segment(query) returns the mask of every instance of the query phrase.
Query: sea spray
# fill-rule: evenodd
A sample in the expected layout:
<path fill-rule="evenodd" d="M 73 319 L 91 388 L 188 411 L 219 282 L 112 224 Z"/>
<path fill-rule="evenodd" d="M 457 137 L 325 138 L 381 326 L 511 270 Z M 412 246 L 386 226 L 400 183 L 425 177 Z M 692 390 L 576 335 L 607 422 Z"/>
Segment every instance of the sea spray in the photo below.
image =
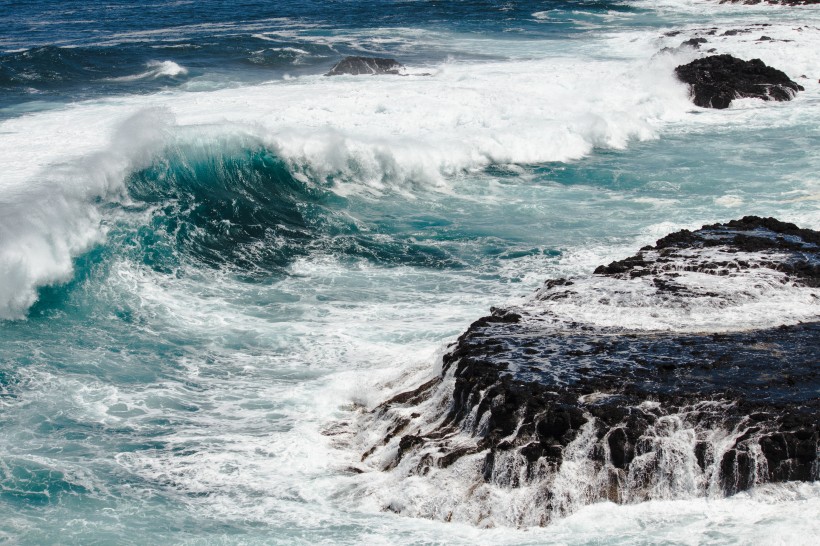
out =
<path fill-rule="evenodd" d="M 146 109 L 127 119 L 112 136 L 111 144 L 106 150 L 60 165 L 54 165 L 38 174 L 35 179 L 28 181 L 11 180 L 11 187 L 5 186 L 4 191 L 14 194 L 14 202 L 0 202 L 0 269 L 4 281 L 0 287 L 0 319 L 20 319 L 37 299 L 36 288 L 70 280 L 73 273 L 73 259 L 104 240 L 106 228 L 103 224 L 101 214 L 95 201 L 121 200 L 125 197 L 123 180 L 129 172 L 147 163 L 161 144 L 168 127 L 169 113 L 160 109 Z"/>

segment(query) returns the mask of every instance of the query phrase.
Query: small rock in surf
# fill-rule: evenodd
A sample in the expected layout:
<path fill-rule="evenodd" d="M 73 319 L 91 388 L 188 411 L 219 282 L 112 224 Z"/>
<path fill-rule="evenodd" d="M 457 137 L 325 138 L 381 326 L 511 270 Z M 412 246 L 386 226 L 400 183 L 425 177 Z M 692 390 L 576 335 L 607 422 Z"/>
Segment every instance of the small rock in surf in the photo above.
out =
<path fill-rule="evenodd" d="M 784 72 L 765 65 L 759 58 L 747 61 L 725 54 L 701 58 L 685 65 L 678 66 L 675 70 L 677 77 L 683 82 L 689 84 L 693 101 L 698 107 L 722 109 L 729 107 L 732 101 L 737 98 L 759 98 L 765 100 L 788 101 L 805 88 L 791 80 Z"/>
<path fill-rule="evenodd" d="M 384 74 L 399 75 L 405 67 L 394 59 L 373 57 L 349 56 L 333 66 L 326 76 L 343 75 L 375 75 Z"/>

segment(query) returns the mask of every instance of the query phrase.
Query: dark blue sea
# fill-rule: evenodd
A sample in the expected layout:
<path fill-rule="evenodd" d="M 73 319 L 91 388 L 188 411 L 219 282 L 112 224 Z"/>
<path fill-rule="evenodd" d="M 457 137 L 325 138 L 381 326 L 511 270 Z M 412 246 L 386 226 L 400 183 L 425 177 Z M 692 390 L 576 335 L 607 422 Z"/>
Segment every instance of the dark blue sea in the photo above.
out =
<path fill-rule="evenodd" d="M 355 425 L 363 411 L 436 373 L 447 345 L 492 306 L 527 300 L 546 279 L 589 274 L 597 265 L 621 258 L 673 231 L 755 214 L 820 230 L 820 7 L 728 4 L 710 0 L 400 1 L 0 1 L 0 544 L 810 544 L 820 533 L 820 487 L 816 482 L 764 485 L 727 499 L 700 489 L 671 490 L 645 503 L 578 503 L 570 515 L 545 527 L 511 527 L 515 514 L 540 507 L 510 501 L 508 516 L 483 516 L 482 502 L 500 515 L 514 492 L 498 490 L 486 498 L 462 498 L 470 484 L 447 485 L 365 466 L 360 457 L 376 433 Z M 573 312 L 581 322 L 650 331 L 713 332 L 794 324 L 820 317 L 819 297 L 787 286 L 712 280 L 711 290 L 735 293 L 728 305 L 661 309 L 639 294 L 601 299 Z M 737 99 L 727 111 L 694 107 L 673 68 L 705 54 L 707 48 L 776 66 L 806 88 L 788 103 Z M 399 75 L 324 76 L 347 55 L 390 57 L 405 65 Z M 442 491 L 453 491 L 447 502 L 469 506 L 453 522 L 434 517 Z M 707 37 L 700 50 L 680 43 L 698 35 Z"/>

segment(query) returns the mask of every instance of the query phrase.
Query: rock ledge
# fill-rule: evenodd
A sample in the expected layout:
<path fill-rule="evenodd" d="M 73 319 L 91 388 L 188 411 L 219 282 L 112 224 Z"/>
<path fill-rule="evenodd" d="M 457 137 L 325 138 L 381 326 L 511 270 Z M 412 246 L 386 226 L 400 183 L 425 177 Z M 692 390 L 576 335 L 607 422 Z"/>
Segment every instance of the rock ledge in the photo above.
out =
<path fill-rule="evenodd" d="M 441 376 L 385 402 L 371 412 L 371 426 L 381 426 L 386 436 L 363 455 L 363 462 L 406 475 L 424 477 L 436 486 L 435 509 L 414 508 L 411 514 L 442 519 L 482 519 L 510 525 L 542 525 L 585 504 L 605 500 L 623 503 L 647 500 L 729 495 L 765 482 L 820 480 L 820 396 L 820 314 L 809 315 L 812 320 L 789 325 L 749 330 L 714 332 L 625 329 L 572 321 L 557 311 L 582 292 L 592 303 L 600 297 L 589 288 L 603 284 L 611 298 L 635 285 L 651 288 L 653 300 L 667 306 L 730 305 L 729 297 L 717 294 L 702 279 L 767 275 L 816 304 L 820 282 L 820 233 L 769 218 L 749 217 L 671 234 L 632 257 L 599 267 L 591 278 L 549 280 L 528 306 L 497 310 L 473 323 L 444 358 Z M 496 490 L 516 491 L 523 499 L 511 515 L 489 501 Z"/>

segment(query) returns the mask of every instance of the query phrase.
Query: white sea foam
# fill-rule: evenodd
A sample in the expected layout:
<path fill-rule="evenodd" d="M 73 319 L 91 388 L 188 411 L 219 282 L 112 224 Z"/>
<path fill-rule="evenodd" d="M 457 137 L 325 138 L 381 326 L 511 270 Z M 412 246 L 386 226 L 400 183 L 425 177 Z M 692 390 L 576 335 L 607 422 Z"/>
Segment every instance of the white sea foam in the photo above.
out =
<path fill-rule="evenodd" d="M 3 150 L 3 198 L 16 201 L 8 187 L 31 185 L 52 196 L 73 195 L 65 201 L 84 210 L 48 216 L 56 223 L 64 222 L 65 243 L 55 243 L 56 253 L 37 251 L 41 266 L 12 267 L 19 277 L 5 286 L 29 286 L 5 297 L 3 316 L 18 316 L 32 301 L 33 287 L 67 278 L 67 261 L 100 237 L 99 222 L 92 207 L 76 204 L 85 179 L 103 177 L 116 186 L 116 177 L 75 168 L 58 182 L 42 173 L 55 170 L 52 166 L 90 154 L 105 154 L 118 123 L 151 104 L 162 106 L 183 125 L 216 124 L 227 121 L 258 137 L 292 163 L 295 172 L 315 179 L 336 178 L 335 191 L 410 191 L 419 184 L 448 191 L 448 177 L 493 163 L 535 163 L 574 160 L 598 148 L 624 148 L 630 140 L 656 138 L 661 130 L 686 130 L 719 124 L 750 124 L 770 127 L 809 113 L 799 105 L 817 100 L 818 88 L 809 86 L 792 104 L 766 105 L 741 103 L 731 112 L 703 112 L 695 121 L 687 116 L 686 89 L 671 76 L 673 65 L 696 54 L 692 52 L 650 58 L 660 47 L 672 45 L 679 37 L 658 39 L 655 34 L 629 31 L 605 36 L 604 43 L 579 44 L 580 51 L 618 51 L 621 58 L 583 62 L 564 53 L 535 60 L 480 64 L 445 63 L 435 68 L 432 77 L 329 78 L 310 76 L 259 86 L 199 93 L 195 102 L 185 93 L 129 98 L 83 104 L 55 112 L 44 112 L 3 122 L 0 146 Z M 792 74 L 817 74 L 819 64 L 810 47 L 784 46 L 784 42 L 751 43 L 742 35 L 720 38 L 721 48 L 746 57 L 754 54 Z M 816 31 L 779 23 L 766 28 L 766 34 L 776 39 L 799 39 L 801 44 L 820 40 Z M 186 70 L 172 61 L 162 61 L 130 79 L 181 75 Z M 5 263 L 33 263 L 26 245 L 6 241 L 4 246 L 15 244 L 21 255 Z M 47 274 L 20 274 L 29 268 L 52 271 Z"/>
<path fill-rule="evenodd" d="M 764 268 L 723 275 L 684 271 L 684 264 L 680 264 L 679 276 L 675 277 L 675 283 L 688 290 L 680 298 L 657 289 L 651 281 L 644 277 L 629 280 L 601 277 L 573 279 L 574 285 L 566 291 L 567 297 L 554 301 L 550 300 L 533 304 L 549 314 L 547 320 L 570 323 L 577 322 L 602 327 L 642 330 L 667 330 L 683 332 L 713 332 L 763 328 L 814 320 L 820 317 L 820 293 L 816 290 L 789 282 L 783 273 Z M 716 252 L 711 258 L 716 261 L 755 260 L 752 255 Z M 544 292 L 543 297 L 549 297 L 549 292 Z"/>
<path fill-rule="evenodd" d="M 149 61 L 146 65 L 147 70 L 141 73 L 133 75 L 114 78 L 108 78 L 107 81 L 118 82 L 130 82 L 149 79 L 155 79 L 163 77 L 174 77 L 183 76 L 189 73 L 187 69 L 172 61 Z"/>
<path fill-rule="evenodd" d="M 73 273 L 73 258 L 103 240 L 105 232 L 100 213 L 92 201 L 97 198 L 108 200 L 124 197 L 123 181 L 125 174 L 149 161 L 155 154 L 170 116 L 168 112 L 149 109 L 120 122 L 117 129 L 109 134 L 106 147 L 70 161 L 54 161 L 61 156 L 54 153 L 52 132 L 46 129 L 38 135 L 28 133 L 23 140 L 1 139 L 3 155 L 17 157 L 20 163 L 8 165 L 0 190 L 0 307 L 0 319 L 21 318 L 37 298 L 36 289 L 41 286 L 68 281 Z M 75 142 L 63 142 L 63 151 L 87 148 Z M 13 131 L 16 119 L 5 123 L 4 129 Z M 99 128 L 92 125 L 81 128 L 83 133 Z M 26 173 L 18 179 L 16 167 Z M 32 165 L 19 166 L 30 158 Z"/>
<path fill-rule="evenodd" d="M 488 528 L 407 518 L 384 510 L 393 503 L 426 508 L 458 503 L 473 485 L 458 474 L 431 483 L 373 470 L 360 475 L 343 470 L 359 461 L 362 450 L 322 431 L 329 421 L 354 419 L 356 406 L 369 407 L 429 377 L 443 350 L 442 337 L 453 338 L 488 307 L 529 292 L 546 277 L 581 275 L 679 228 L 698 228 L 707 212 L 697 211 L 697 219 L 680 216 L 610 240 L 597 228 L 590 242 L 579 235 L 563 258 L 510 259 L 497 277 L 478 279 L 473 272 L 376 267 L 311 256 L 293 262 L 290 277 L 273 286 L 248 286 L 208 271 L 169 277 L 128 261 L 115 262 L 100 292 L 134 313 L 133 329 L 145 329 L 146 340 L 180 336 L 186 340 L 165 363 L 159 380 L 118 388 L 105 379 L 39 376 L 28 368 L 30 390 L 3 399 L 5 423 L 29 423 L 33 414 L 65 415 L 90 431 L 150 431 L 157 448 L 95 453 L 94 465 L 117 467 L 116 500 L 138 498 L 132 510 L 143 513 L 142 499 L 162 497 L 162 510 L 190 509 L 178 521 L 204 514 L 220 524 L 246 525 L 264 534 L 260 541 L 307 542 L 316 529 L 345 528 L 328 541 L 353 544 L 435 543 L 500 544 L 677 542 L 687 544 L 718 542 L 808 544 L 819 534 L 820 492 L 816 484 L 784 484 L 759 488 L 729 499 L 656 500 L 632 505 L 594 504 L 543 529 Z M 807 101 L 813 91 L 776 110 L 744 104 L 730 112 L 693 114 L 682 87 L 668 77 L 679 57 L 648 60 L 663 45 L 653 33 L 637 32 L 610 36 L 604 49 L 598 42 L 561 49 L 528 41 L 492 46 L 516 58 L 545 57 L 520 63 L 448 64 L 432 67 L 433 77 L 346 79 L 303 77 L 268 85 L 193 94 L 175 92 L 86 103 L 2 122 L 0 134 L 0 265 L 0 317 L 19 318 L 36 296 L 34 288 L 71 277 L 70 259 L 104 237 L 107 218 L 90 202 L 122 198 L 122 176 L 156 157 L 167 143 L 237 134 L 267 145 L 290 162 L 299 177 L 335 175 L 338 192 L 413 192 L 419 185 L 451 192 L 463 189 L 463 173 L 495 161 L 527 163 L 581 157 L 597 145 L 617 148 L 671 131 L 696 132 L 699 127 L 743 126 L 760 135 L 775 124 L 815 114 Z M 67 472 L 67 480 L 98 492 L 105 484 L 56 456 L 35 461 Z M 487 497 L 515 515 L 533 504 L 526 492 L 500 490 Z M 190 27 L 119 36 L 117 41 L 181 38 L 181 34 L 223 29 Z M 5 517 L 0 539 L 31 533 L 38 526 L 15 514 Z M 794 180 L 795 191 L 783 199 L 802 202 L 817 198 L 816 181 Z M 462 506 L 464 520 L 499 526 L 505 518 L 482 516 L 479 502 Z M 116 361 L 129 375 L 146 367 L 139 350 Z M 73 360 L 103 368 L 115 356 L 95 354 L 96 346 Z M 820 228 L 816 211 L 803 209 L 785 219 Z M 7 425 L 0 429 L 3 459 L 18 446 Z M 70 527 L 100 525 L 101 513 L 87 519 L 72 513 Z M 485 53 L 487 40 L 477 39 L 452 46 Z M 372 445 L 382 431 L 374 428 L 361 444 Z M 161 105 L 164 111 L 139 113 L 149 105 Z M 408 35 L 400 47 L 411 49 L 416 38 Z M 128 518 L 118 512 L 110 530 Z M 243 30 L 267 31 L 264 23 Z M 784 43 L 782 58 L 795 49 Z M 598 192 L 592 185 L 582 195 Z"/>
<path fill-rule="evenodd" d="M 417 185 L 448 190 L 448 177 L 495 163 L 535 163 L 576 159 L 587 155 L 595 148 L 623 148 L 633 139 L 654 139 L 664 121 L 679 119 L 688 107 L 685 89 L 672 78 L 668 61 L 590 62 L 579 67 L 576 59 L 559 58 L 505 63 L 440 65 L 433 76 L 350 78 L 303 77 L 265 85 L 197 94 L 195 101 L 185 92 L 101 101 L 4 121 L 0 127 L 4 177 L 0 196 L 18 211 L 4 216 L 4 278 L 13 279 L 0 302 L 0 317 L 20 317 L 34 300 L 36 287 L 70 278 L 70 259 L 101 239 L 100 217 L 87 201 L 121 188 L 123 177 L 135 164 L 130 157 L 143 151 L 143 132 L 120 126 L 123 120 L 150 106 L 163 108 L 167 115 L 154 117 L 176 118 L 180 127 L 225 124 L 225 131 L 251 133 L 291 163 L 294 172 L 318 180 L 335 177 L 335 191 L 410 192 Z M 168 60 L 131 79 L 181 74 L 185 69 Z M 39 214 L 43 215 L 36 227 L 32 225 Z M 24 243 L 32 236 L 39 244 Z M 30 186 L 17 197 L 18 188 Z"/>
<path fill-rule="evenodd" d="M 561 538 L 568 543 L 584 543 L 601 533 L 611 538 L 615 532 L 626 544 L 639 535 L 640 521 L 654 520 L 653 514 L 663 513 L 665 518 L 676 510 L 684 511 L 691 527 L 674 518 L 666 523 L 673 529 L 685 528 L 691 543 L 700 543 L 705 535 L 719 529 L 728 536 L 738 532 L 749 512 L 778 514 L 778 518 L 790 512 L 787 506 L 807 509 L 793 519 L 802 531 L 787 535 L 793 539 L 811 535 L 818 522 L 804 515 L 818 512 L 818 484 L 809 483 L 766 484 L 725 499 L 716 483 L 717 465 L 701 469 L 693 452 L 696 441 L 707 441 L 716 454 L 723 453 L 744 430 L 695 430 L 682 413 L 665 416 L 642 439 L 655 447 L 634 462 L 636 474 L 643 463 L 656 474 L 650 492 L 642 488 L 628 489 L 629 474 L 622 506 L 613 504 L 601 496 L 601 483 L 608 483 L 608 469 L 595 464 L 589 453 L 597 447 L 592 418 L 564 452 L 564 460 L 559 469 L 542 468 L 536 478 L 528 477 L 522 455 L 497 453 L 492 476 L 486 482 L 482 476 L 486 451 L 461 457 L 450 466 L 439 468 L 435 465 L 419 473 L 426 451 L 406 454 L 395 468 L 391 468 L 397 454 L 398 438 L 406 434 L 421 434 L 439 427 L 450 402 L 454 378 L 447 376 L 431 397 L 412 407 L 391 409 L 390 417 L 366 415 L 349 444 L 340 444 L 354 452 L 370 454 L 356 467 L 363 471 L 344 492 L 344 499 L 372 511 L 380 510 L 450 522 L 468 522 L 484 530 L 500 527 L 513 534 L 509 526 L 528 527 L 551 523 L 545 530 L 527 529 L 532 542 Z M 446 435 L 441 441 L 451 450 L 475 445 L 475 439 L 463 433 Z M 590 522 L 606 513 L 621 521 L 607 520 L 601 527 Z M 662 540 L 668 528 L 651 524 L 649 533 L 659 532 L 657 540 Z M 720 506 L 721 517 L 715 522 L 706 515 Z M 520 485 L 511 487 L 511 476 L 520 474 Z M 411 422 L 406 428 L 394 429 L 403 420 Z M 570 528 L 582 536 L 563 536 Z M 408 384 L 399 381 L 396 393 Z M 434 444 L 428 453 L 436 458 Z M 720 464 L 719 454 L 713 463 Z"/>

